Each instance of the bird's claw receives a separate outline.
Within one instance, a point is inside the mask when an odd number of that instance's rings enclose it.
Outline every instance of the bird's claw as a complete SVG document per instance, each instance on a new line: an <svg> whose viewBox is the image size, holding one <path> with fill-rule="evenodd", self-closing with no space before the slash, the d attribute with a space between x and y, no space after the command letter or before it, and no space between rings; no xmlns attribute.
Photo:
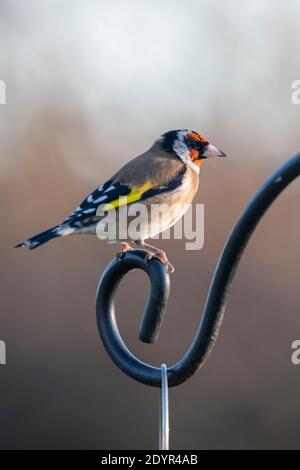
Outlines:
<svg viewBox="0 0 300 470"><path fill-rule="evenodd" d="M155 251L149 251L147 249L147 252L145 256L145 261L149 261L152 259L157 259L165 266L167 273L172 274L175 270L174 266L170 263L164 251L161 250L153 247L150 248L155 249ZM124 256L127 252L132 250L132 247L127 243L122 243L122 250L117 253L116 256L117 259L122 260Z"/></svg>
<svg viewBox="0 0 300 470"><path fill-rule="evenodd" d="M168 274L172 274L175 270L174 266L171 264L166 255L164 252L160 253L162 252L156 253L148 252L145 257L146 262L147 261L149 261L152 259L158 259L165 267Z"/></svg>
<svg viewBox="0 0 300 470"><path fill-rule="evenodd" d="M132 248L129 244L125 243L122 243L123 248L122 249L121 251L117 252L116 257L117 259L121 260L127 252L132 250Z"/></svg>

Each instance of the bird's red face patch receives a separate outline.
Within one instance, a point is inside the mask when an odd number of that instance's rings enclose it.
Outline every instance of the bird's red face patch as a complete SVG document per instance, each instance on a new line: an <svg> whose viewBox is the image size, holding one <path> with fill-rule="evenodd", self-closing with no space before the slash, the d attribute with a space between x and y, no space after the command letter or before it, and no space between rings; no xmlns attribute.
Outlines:
<svg viewBox="0 0 300 470"><path fill-rule="evenodd" d="M189 131L186 136L186 139L189 150L189 154L190 158L197 166L201 166L201 165L203 161L202 157L202 153L204 149L208 143L207 139L200 134L194 131Z"/></svg>
<svg viewBox="0 0 300 470"><path fill-rule="evenodd" d="M200 157L199 156L199 151L195 149L191 149L190 151L189 149L189 154L191 159L196 165L200 166L202 163L202 161Z"/></svg>
<svg viewBox="0 0 300 470"><path fill-rule="evenodd" d="M205 137L198 133L193 131L190 131L187 135L187 139L192 140L199 141L197 142L204 143L208 143L207 139Z"/></svg>

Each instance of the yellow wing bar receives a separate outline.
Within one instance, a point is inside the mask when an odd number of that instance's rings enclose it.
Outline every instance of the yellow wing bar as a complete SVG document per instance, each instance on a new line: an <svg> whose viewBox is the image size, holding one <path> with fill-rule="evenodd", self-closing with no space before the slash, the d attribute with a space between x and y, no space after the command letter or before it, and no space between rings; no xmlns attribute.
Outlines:
<svg viewBox="0 0 300 470"><path fill-rule="evenodd" d="M142 195L152 187L152 183L153 182L149 181L144 184L145 185L139 186L133 186L129 194L125 196L122 196L104 205L102 208L104 211L108 211L113 209L118 208L124 205L127 205L134 202L139 201L142 197Z"/></svg>

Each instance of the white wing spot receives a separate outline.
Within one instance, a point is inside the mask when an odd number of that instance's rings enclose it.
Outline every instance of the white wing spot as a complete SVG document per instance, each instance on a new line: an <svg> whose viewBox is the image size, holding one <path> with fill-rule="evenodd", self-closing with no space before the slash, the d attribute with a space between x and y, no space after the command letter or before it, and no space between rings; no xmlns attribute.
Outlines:
<svg viewBox="0 0 300 470"><path fill-rule="evenodd" d="M91 209L87 209L82 212L85 214L89 214L94 212L97 210L94 208L89 208Z"/></svg>
<svg viewBox="0 0 300 470"><path fill-rule="evenodd" d="M106 195L99 197L98 199L94 200L94 204L98 204L98 203L106 201L108 199Z"/></svg>
<svg viewBox="0 0 300 470"><path fill-rule="evenodd" d="M114 185L111 186L104 192L108 192L113 190L116 189Z"/></svg>
<svg viewBox="0 0 300 470"><path fill-rule="evenodd" d="M60 226L62 227L58 227L56 231L58 235L65 236L66 236L74 232L74 228L66 226Z"/></svg>

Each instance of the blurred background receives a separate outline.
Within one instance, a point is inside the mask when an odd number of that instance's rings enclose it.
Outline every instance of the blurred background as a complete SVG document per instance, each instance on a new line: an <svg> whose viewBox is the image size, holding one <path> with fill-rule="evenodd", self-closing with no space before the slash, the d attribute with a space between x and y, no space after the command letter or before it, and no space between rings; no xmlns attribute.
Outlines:
<svg viewBox="0 0 300 470"><path fill-rule="evenodd" d="M7 366L0 366L0 448L10 449L156 449L158 440L158 390L139 385L120 372L109 360L98 337L95 319L95 291L102 271L117 250L94 237L73 237L57 240L33 252L12 249L16 243L61 221L87 194L106 179L131 157L145 150L163 132L175 128L190 128L201 132L230 156L227 160L208 162L203 169L196 202L205 204L205 248L197 253L184 250L184 241L159 241L176 267L168 310L157 345L145 346L137 340L139 320L147 294L147 278L139 272L127 276L118 293L117 312L121 332L132 351L155 365L175 363L190 345L200 318L215 263L231 228L246 203L271 172L300 149L299 121L300 107L291 103L292 82L300 78L300 3L296 0L255 0L251 2L208 0L120 1L2 0L0 6L0 77L7 85L7 105L0 105L0 164L1 256L0 337L7 345ZM219 340L206 366L187 383L171 391L171 449L300 449L300 369L291 364L291 343L300 337L299 291L300 185L296 181L272 207L253 236L235 278Z"/></svg>

